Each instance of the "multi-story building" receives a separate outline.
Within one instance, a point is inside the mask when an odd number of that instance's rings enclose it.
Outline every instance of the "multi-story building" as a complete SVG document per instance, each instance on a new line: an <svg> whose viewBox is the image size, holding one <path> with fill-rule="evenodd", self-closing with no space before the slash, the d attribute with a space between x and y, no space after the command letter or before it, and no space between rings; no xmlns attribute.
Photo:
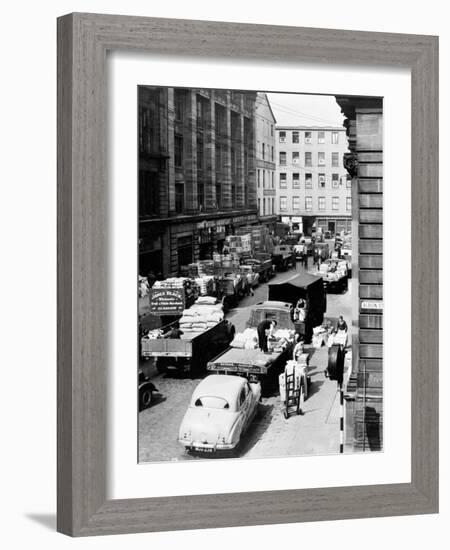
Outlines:
<svg viewBox="0 0 450 550"><path fill-rule="evenodd" d="M256 169L257 191L257 199L259 220L262 224L271 225L277 221L275 200L276 198L275 179L276 167L275 156L276 152L275 137L275 128L276 120L270 105L267 94L258 92L256 102Z"/></svg>
<svg viewBox="0 0 450 550"><path fill-rule="evenodd" d="M255 121L256 93L220 90L186 89L140 86L139 92L139 271L143 276L152 271L165 277L178 274L181 266L197 260L209 258L216 249L220 251L227 233L232 233L237 226L257 222L256 172L255 167Z"/></svg>
<svg viewBox="0 0 450 550"><path fill-rule="evenodd" d="M276 126L276 161L277 165L276 184L276 212L284 220L296 223L305 234L311 234L313 228L338 232L344 230L351 230L351 184L343 164L344 153L348 152L348 143L345 129L340 127Z"/></svg>

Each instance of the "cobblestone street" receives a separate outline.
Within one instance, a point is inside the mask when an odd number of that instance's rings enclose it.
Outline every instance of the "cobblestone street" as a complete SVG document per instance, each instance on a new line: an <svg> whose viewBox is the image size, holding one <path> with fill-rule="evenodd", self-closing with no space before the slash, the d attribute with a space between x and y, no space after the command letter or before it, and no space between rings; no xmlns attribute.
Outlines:
<svg viewBox="0 0 450 550"><path fill-rule="evenodd" d="M328 348L324 347L319 350L311 349L311 382L308 399L305 400L303 408L304 415L298 416L294 415L286 420L283 415L283 411L278 393L262 399L258 416L253 422L243 439L237 454L240 458L254 458L316 454L333 454L339 452L339 401L336 382L326 379L323 372L327 365ZM195 460L199 457L188 455L177 441L178 430L192 394L200 379L158 374L155 368L148 362L143 364L160 393L155 395L154 405L139 414L139 461L146 462L188 460ZM237 331L244 330L250 306L267 298L267 283L256 288L254 297L247 297L242 300L237 308L230 310L226 317L236 326ZM350 321L350 311L351 281L348 290L345 294L327 294L327 317L335 318L340 314ZM292 270L278 274L271 282L284 282L296 276L303 268L297 265L297 271Z"/></svg>

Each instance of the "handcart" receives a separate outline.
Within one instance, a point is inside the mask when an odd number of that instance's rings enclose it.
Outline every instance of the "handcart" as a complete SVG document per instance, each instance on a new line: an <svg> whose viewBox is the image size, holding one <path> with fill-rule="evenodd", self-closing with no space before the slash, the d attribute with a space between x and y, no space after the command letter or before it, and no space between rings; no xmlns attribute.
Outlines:
<svg viewBox="0 0 450 550"><path fill-rule="evenodd" d="M285 419L288 419L291 414L303 415L302 407L306 396L307 388L307 378L305 365L296 364L294 367L290 361L291 365L287 364L284 372L279 376L280 386L280 396L284 406L284 410L283 412Z"/></svg>

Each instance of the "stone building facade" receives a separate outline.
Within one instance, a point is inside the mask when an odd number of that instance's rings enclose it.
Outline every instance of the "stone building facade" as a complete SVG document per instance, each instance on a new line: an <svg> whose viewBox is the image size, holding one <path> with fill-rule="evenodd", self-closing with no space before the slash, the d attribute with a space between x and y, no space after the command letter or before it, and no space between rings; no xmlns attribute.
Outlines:
<svg viewBox="0 0 450 550"><path fill-rule="evenodd" d="M255 121L256 93L233 91L139 86L139 273L145 276L151 271L164 277L178 275L181 266L197 260L211 258L213 251L220 251L226 235L232 233L238 226L257 222L256 171L256 125Z"/></svg>
<svg viewBox="0 0 450 550"><path fill-rule="evenodd" d="M273 226L277 219L276 210L276 191L275 187L276 177L276 167L275 156L276 152L275 135L275 128L276 120L266 93L258 92L256 102L256 168L258 216L261 223L269 226Z"/></svg>
<svg viewBox="0 0 450 550"><path fill-rule="evenodd" d="M351 183L348 179L343 163L344 154L348 151L348 143L344 127L276 126L276 162L277 166L276 185L276 212L284 219L298 223L301 230L307 235L311 235L313 229L331 230L334 234L351 228Z"/></svg>
<svg viewBox="0 0 450 550"><path fill-rule="evenodd" d="M349 151L343 160L352 180L353 214L352 275L353 279L352 308L352 317L355 330L353 340L352 373L346 388L346 409L347 443L357 451L377 451L383 449L383 174L383 107L382 98L337 96L336 100L346 118L345 124L349 141Z"/></svg>

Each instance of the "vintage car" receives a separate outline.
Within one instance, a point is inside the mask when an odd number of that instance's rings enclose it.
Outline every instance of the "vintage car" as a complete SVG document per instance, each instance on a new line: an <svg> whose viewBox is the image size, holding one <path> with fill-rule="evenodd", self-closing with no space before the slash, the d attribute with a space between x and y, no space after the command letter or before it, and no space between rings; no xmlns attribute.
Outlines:
<svg viewBox="0 0 450 550"><path fill-rule="evenodd" d="M233 375L210 375L201 381L193 392L188 409L180 426L178 440L185 447L187 451L213 454L219 451L233 451L239 444L243 434L250 425L256 414L261 396L261 385L257 383L249 383L246 378Z"/></svg>

